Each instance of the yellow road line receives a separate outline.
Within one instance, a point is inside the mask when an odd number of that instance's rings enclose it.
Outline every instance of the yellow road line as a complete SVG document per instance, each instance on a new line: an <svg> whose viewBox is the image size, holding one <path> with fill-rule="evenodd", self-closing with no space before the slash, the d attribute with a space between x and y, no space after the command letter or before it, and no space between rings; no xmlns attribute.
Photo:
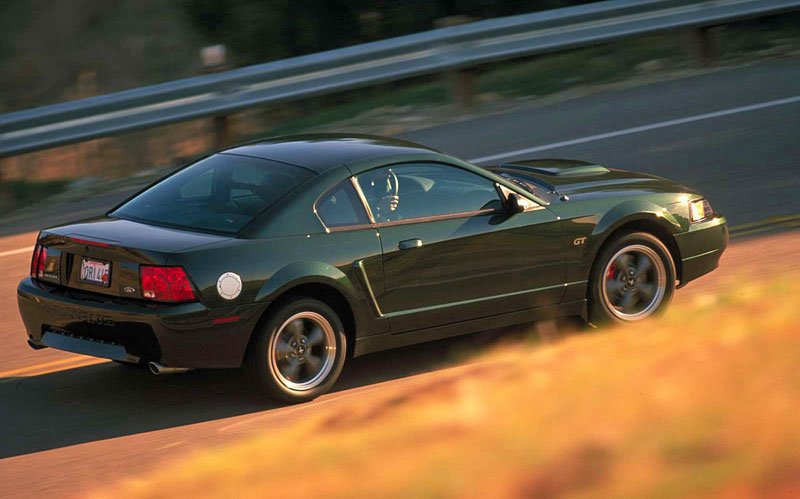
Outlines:
<svg viewBox="0 0 800 499"><path fill-rule="evenodd" d="M1 378L13 378L23 376L34 376L107 362L105 359L83 356L76 356L0 372L0 382L7 381ZM800 227L800 214L772 217L757 221L730 227L733 236L742 236L755 234L768 231L777 228L789 228ZM14 255L32 251L33 247L28 247L0 252L0 257Z"/></svg>
<svg viewBox="0 0 800 499"><path fill-rule="evenodd" d="M66 370L80 368L108 362L107 359L94 358L90 357L89 358L78 361L72 364L67 364L51 368L27 372L23 377L28 377L44 375Z"/></svg>
<svg viewBox="0 0 800 499"><path fill-rule="evenodd" d="M756 221L729 227L731 232L735 232L754 227L758 227L769 224L781 224L800 220L800 214L793 214L795 215L777 216L771 217ZM19 248L0 252L0 257L11 256L26 253L32 253L34 246L26 246L28 247Z"/></svg>
<svg viewBox="0 0 800 499"><path fill-rule="evenodd" d="M800 214L767 218L759 221L730 227L731 235L736 237L755 234L764 232L778 228L794 228L800 226Z"/></svg>
<svg viewBox="0 0 800 499"><path fill-rule="evenodd" d="M4 251L0 252L0 257L10 256L19 254L28 253L32 253L34 248L33 246L28 246L30 247L19 248L17 249Z"/></svg>
<svg viewBox="0 0 800 499"><path fill-rule="evenodd" d="M44 374L72 368L81 367L107 361L103 359L93 357L81 356L77 356L68 358L52 361L0 372L0 378Z"/></svg>
<svg viewBox="0 0 800 499"><path fill-rule="evenodd" d="M791 221L800 220L800 214L792 214L794 215L776 216L770 217L760 220L753 222L732 226L730 230L738 230L770 224L778 224Z"/></svg>
<svg viewBox="0 0 800 499"><path fill-rule="evenodd" d="M800 221L792 223L787 223L775 225L770 225L732 233L732 237L740 237L767 232L773 230L780 228L793 228L800 227Z"/></svg>

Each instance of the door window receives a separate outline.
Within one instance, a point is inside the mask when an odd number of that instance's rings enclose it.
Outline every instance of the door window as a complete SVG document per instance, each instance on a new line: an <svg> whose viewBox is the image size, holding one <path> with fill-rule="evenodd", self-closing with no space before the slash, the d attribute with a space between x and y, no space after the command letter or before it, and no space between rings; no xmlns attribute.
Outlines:
<svg viewBox="0 0 800 499"><path fill-rule="evenodd" d="M380 223L473 212L485 210L498 210L501 206L501 200L493 182L474 173L449 165L433 163L412 163L380 168L358 175L357 180L376 222Z"/></svg>

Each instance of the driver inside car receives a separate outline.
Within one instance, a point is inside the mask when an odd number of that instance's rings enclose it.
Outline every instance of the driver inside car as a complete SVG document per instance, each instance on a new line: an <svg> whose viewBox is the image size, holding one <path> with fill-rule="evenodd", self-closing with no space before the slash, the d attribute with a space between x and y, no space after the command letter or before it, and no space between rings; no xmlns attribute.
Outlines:
<svg viewBox="0 0 800 499"><path fill-rule="evenodd" d="M400 202L399 193L399 183L397 175L390 169L386 170L379 170L375 172L368 178L366 183L370 190L369 201L376 222L387 222L400 219L402 218L398 212Z"/></svg>

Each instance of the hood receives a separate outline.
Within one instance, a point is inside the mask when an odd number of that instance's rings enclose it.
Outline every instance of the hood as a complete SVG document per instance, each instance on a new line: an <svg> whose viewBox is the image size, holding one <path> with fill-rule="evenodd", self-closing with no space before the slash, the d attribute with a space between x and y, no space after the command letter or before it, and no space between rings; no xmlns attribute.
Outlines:
<svg viewBox="0 0 800 499"><path fill-rule="evenodd" d="M623 170L609 168L584 161L557 159L539 159L519 161L489 168L494 173L508 175L527 182L532 182L558 196L567 195L571 197L586 194L596 195L601 193L618 194L622 191L638 192L691 192L690 190L670 180L651 175Z"/></svg>

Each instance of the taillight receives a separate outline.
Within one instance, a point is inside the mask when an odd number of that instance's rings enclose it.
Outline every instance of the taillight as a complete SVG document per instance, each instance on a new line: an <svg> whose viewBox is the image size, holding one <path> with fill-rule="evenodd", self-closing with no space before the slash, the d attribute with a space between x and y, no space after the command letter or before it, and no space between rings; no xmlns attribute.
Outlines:
<svg viewBox="0 0 800 499"><path fill-rule="evenodd" d="M30 270L30 275L34 278L42 278L45 268L45 263L47 256L47 248L36 244L32 258Z"/></svg>
<svg viewBox="0 0 800 499"><path fill-rule="evenodd" d="M38 257L40 249L40 245L36 244L34 250L31 261L30 268L30 277L36 277L38 264Z"/></svg>
<svg viewBox="0 0 800 499"><path fill-rule="evenodd" d="M167 301L172 302L193 301L197 299L188 276L183 268L175 266L171 267L163 266L141 266L140 270L142 294L144 298L156 301Z"/></svg>
<svg viewBox="0 0 800 499"><path fill-rule="evenodd" d="M39 253L38 258L37 271L37 275L40 279L43 277L45 269L45 264L47 257L48 251L46 247L42 246Z"/></svg>

